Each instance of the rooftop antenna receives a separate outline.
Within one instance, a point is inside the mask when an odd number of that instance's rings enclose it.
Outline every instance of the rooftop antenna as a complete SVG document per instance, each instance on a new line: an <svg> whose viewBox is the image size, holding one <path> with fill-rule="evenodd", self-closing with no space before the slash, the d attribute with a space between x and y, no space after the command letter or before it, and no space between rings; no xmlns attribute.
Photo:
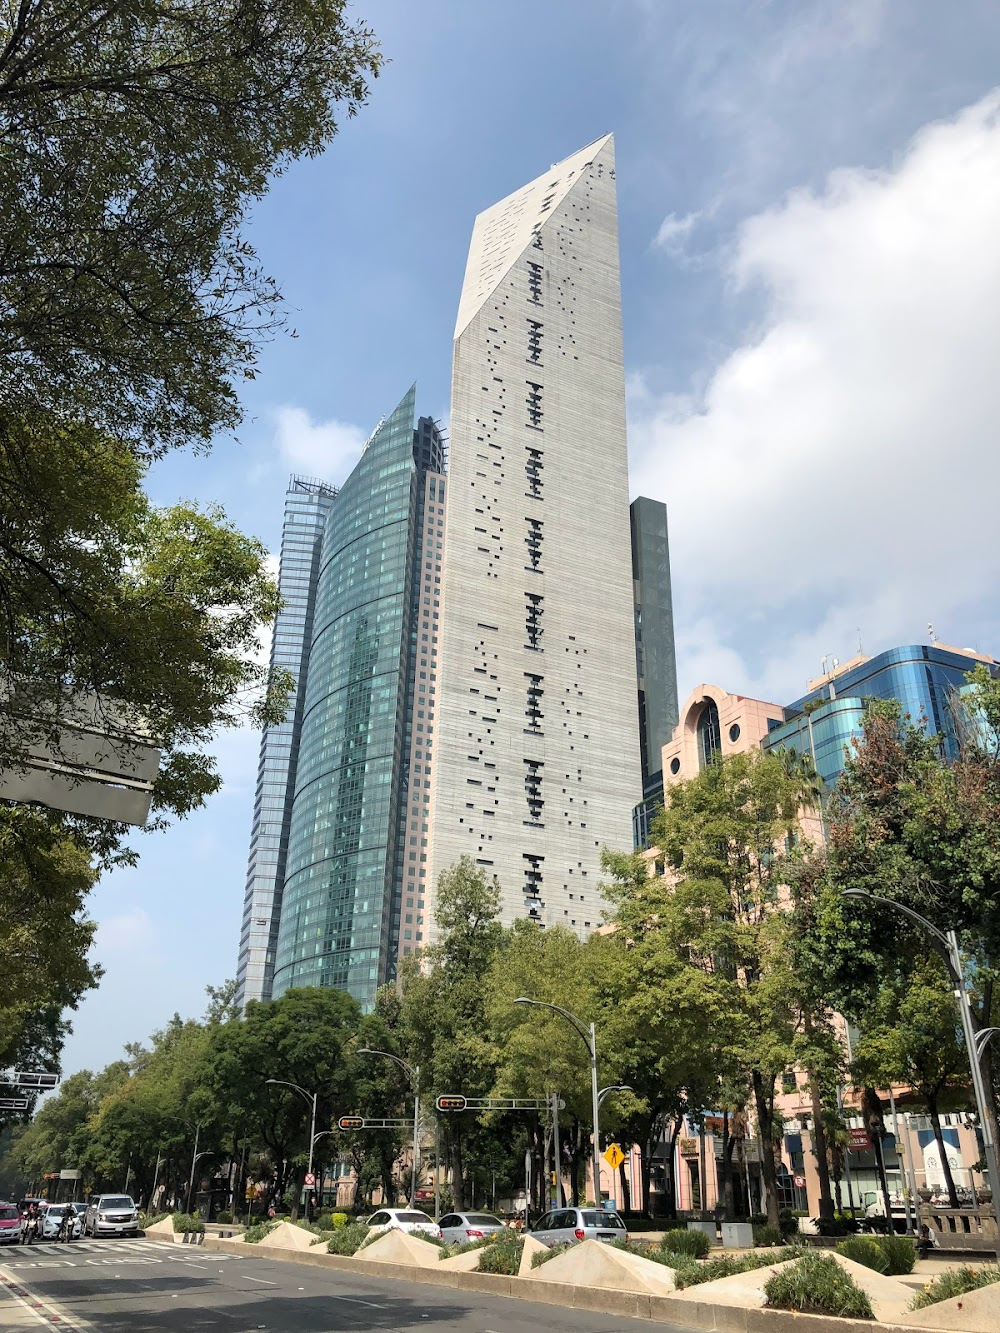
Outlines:
<svg viewBox="0 0 1000 1333"><path fill-rule="evenodd" d="M856 628L858 628L858 652L859 656L863 656L863 647L862 630L860 626Z"/></svg>
<svg viewBox="0 0 1000 1333"><path fill-rule="evenodd" d="M936 640L935 633L933 623L929 622L927 628L929 637L932 644L936 644Z"/></svg>

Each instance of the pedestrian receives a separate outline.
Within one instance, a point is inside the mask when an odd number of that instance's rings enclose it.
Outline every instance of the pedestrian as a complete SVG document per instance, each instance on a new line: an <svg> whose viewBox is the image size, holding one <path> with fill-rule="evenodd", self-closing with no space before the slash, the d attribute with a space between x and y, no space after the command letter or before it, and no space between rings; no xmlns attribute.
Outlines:
<svg viewBox="0 0 1000 1333"><path fill-rule="evenodd" d="M920 1228L916 1246L919 1258L926 1259L929 1253L934 1247L934 1240L927 1224L923 1224Z"/></svg>

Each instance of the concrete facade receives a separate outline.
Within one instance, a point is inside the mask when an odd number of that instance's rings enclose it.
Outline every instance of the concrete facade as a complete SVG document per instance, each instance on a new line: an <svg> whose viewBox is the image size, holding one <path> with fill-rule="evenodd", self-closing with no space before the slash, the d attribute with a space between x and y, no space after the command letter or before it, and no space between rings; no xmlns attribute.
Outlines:
<svg viewBox="0 0 1000 1333"><path fill-rule="evenodd" d="M505 923L521 917L587 932L599 922L601 846L630 847L632 806L641 790L613 138L609 135L568 158L480 215L475 224L455 334L450 428L451 434L429 884L464 854L501 882Z"/></svg>

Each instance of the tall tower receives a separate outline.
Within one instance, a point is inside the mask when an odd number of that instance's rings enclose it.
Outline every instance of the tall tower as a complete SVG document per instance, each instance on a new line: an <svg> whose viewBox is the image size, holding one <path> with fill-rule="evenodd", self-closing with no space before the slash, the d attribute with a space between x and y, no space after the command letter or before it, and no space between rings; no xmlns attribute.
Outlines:
<svg viewBox="0 0 1000 1333"><path fill-rule="evenodd" d="M631 844L631 811L641 787L637 716L634 619L613 137L609 135L575 154L480 215L475 223L455 331L437 743L429 882L465 853L501 882L504 921L525 917L546 924L561 922L582 932L600 922L600 857L602 846L625 849Z"/></svg>
<svg viewBox="0 0 1000 1333"><path fill-rule="evenodd" d="M285 718L280 724L267 727L262 734L237 970L238 1002L241 1008L250 1000L270 1000L288 842L289 825L305 693L305 671L311 637L320 547L327 516L337 493L336 488L322 481L292 476L286 493L279 568L279 588L283 604L275 624L271 649L271 667L289 670L297 683Z"/></svg>

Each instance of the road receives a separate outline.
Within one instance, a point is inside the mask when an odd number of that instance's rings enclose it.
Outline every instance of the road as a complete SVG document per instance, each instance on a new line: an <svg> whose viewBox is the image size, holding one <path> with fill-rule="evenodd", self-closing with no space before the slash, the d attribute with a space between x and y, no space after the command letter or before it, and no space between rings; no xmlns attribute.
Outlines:
<svg viewBox="0 0 1000 1333"><path fill-rule="evenodd" d="M195 1333L207 1330L230 1333L338 1333L342 1330L422 1330L426 1333L614 1333L634 1329L665 1329L664 1325L445 1288L318 1269L280 1260L254 1259L137 1239L86 1240L69 1245L41 1244L0 1251L0 1330L36 1330L42 1324L72 1333Z"/></svg>

